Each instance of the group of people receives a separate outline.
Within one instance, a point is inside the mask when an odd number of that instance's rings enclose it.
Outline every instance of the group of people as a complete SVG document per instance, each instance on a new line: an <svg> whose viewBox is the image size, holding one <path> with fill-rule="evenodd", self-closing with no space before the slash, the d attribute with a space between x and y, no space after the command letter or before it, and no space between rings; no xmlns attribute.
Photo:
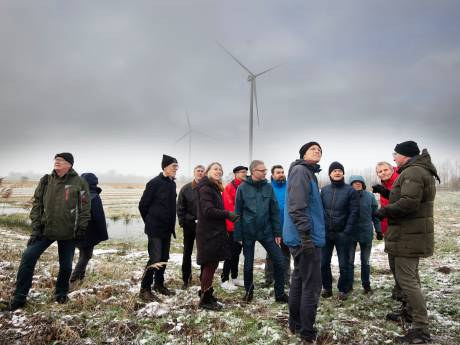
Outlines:
<svg viewBox="0 0 460 345"><path fill-rule="evenodd" d="M364 294L372 293L370 281L370 257L374 232L377 240L385 239L385 248L395 283L392 296L402 302L401 310L388 313L387 320L403 320L413 323L407 334L396 338L396 342L426 343L430 341L426 306L418 274L419 259L433 255L434 240L433 205L436 191L435 178L440 180L425 148L421 154L416 142L408 141L396 145L393 155L397 168L386 162L379 162L375 170L382 183L372 186L372 193L367 190L363 176L353 175L345 182L345 168L340 162L333 162L328 169L330 183L320 189L316 175L320 172L322 148L318 142L310 141L299 149L300 157L290 165L286 178L282 165L274 165L271 170L271 182L266 179L267 169L263 161L253 160L249 167L238 166L233 169L234 179L224 187L222 164L215 162L194 167L194 180L182 187L177 198L175 179L179 164L175 158L163 154L160 174L148 182L139 203L139 208L148 238L148 261L141 281L140 298L146 301L158 300L156 294L171 295L175 293L165 285L164 274L169 256L171 236L175 236L176 214L183 234L182 288L187 289L192 283L192 254L195 240L197 249L197 263L200 267L199 307L211 310L222 310L222 305L214 295L213 280L220 261L224 261L220 286L232 291L238 286L244 286L243 300L248 303L253 300L255 286L253 278L255 243L259 242L267 252L264 288L274 284L275 302L288 303L290 331L298 335L304 343L313 343L317 336L315 321L320 296L327 299L333 295L331 264L332 252L336 248L339 264L338 299L345 300L353 289L355 251L359 243L361 260L361 281ZM18 271L16 289L8 307L11 311L25 305L36 261L51 243L57 240L60 266L55 292L56 302L66 303L70 281L83 280L86 265L91 256L94 245L108 237L95 174L84 174L80 177L73 169L73 156L69 153L56 154L53 174L43 176L36 190L31 215L33 230ZM72 275L72 263L76 242L80 249L80 257ZM243 281L237 278L241 250L244 257ZM373 194L380 193L380 209ZM289 297L284 290L289 286ZM294 267L291 273L291 257Z"/></svg>

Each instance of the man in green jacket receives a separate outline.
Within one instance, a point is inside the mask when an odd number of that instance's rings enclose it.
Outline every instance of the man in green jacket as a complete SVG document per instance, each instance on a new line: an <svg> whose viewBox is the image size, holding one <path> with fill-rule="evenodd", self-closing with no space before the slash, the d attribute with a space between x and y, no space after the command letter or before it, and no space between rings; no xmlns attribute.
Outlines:
<svg viewBox="0 0 460 345"><path fill-rule="evenodd" d="M439 180L436 170L426 149L421 154L417 144L413 141L407 141L396 145L393 155L395 161L399 168L400 175L394 184L389 196L389 204L375 212L379 218L388 218L389 227L385 237L385 251L394 256L395 264L395 277L402 290L407 297L407 310L400 315L408 321L412 320L412 327L406 335L395 339L398 344L406 342L420 344L430 342L431 338L428 329L428 320L425 300L421 289L418 271L419 259L432 256L434 248L434 235L433 206L436 192L435 183L435 178ZM394 313L389 313L386 318L393 319Z"/></svg>
<svg viewBox="0 0 460 345"><path fill-rule="evenodd" d="M83 238L87 226L90 219L90 202L88 185L72 168L74 161L72 154L64 152L55 155L54 164L54 169L51 174L42 177L34 193L32 209L30 215L32 228L32 232L22 257L17 276L15 293L7 309L13 310L23 307L26 303L26 299L31 286L35 265L42 254L55 240L58 244L59 266L59 271L56 284L55 299L58 303L64 303L68 301L69 280L72 269L72 264L75 248L75 240Z"/></svg>
<svg viewBox="0 0 460 345"><path fill-rule="evenodd" d="M240 242L243 247L244 263L244 284L246 292L243 301L250 302L253 298L253 292L254 288L253 279L253 271L255 244L256 240L264 247L273 262L274 268L274 277L275 301L282 303L288 303L288 298L284 291L284 257L280 247L282 233L280 223L279 206L272 185L268 183L265 177L267 172L264 162L255 159L250 165L249 169L251 176L246 179L246 183L240 185L237 190L235 205L235 213L241 217L239 222L235 222L234 237L234 241Z"/></svg>

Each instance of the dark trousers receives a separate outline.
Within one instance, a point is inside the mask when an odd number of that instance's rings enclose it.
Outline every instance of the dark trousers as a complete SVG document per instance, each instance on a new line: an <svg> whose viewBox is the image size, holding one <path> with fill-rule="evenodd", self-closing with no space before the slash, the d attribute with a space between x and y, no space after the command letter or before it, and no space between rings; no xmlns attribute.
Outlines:
<svg viewBox="0 0 460 345"><path fill-rule="evenodd" d="M79 250L79 258L70 278L70 281L73 282L77 280L83 280L85 276L86 268L89 261L92 258L94 246L89 246L91 247L82 247L78 248Z"/></svg>
<svg viewBox="0 0 460 345"><path fill-rule="evenodd" d="M397 281L396 276L395 262L395 258L392 254L388 254L388 258L389 266L394 278L395 284L392 290L392 294L393 298L402 301L402 302L407 300L406 299L402 290L400 286Z"/></svg>
<svg viewBox="0 0 460 345"><path fill-rule="evenodd" d="M340 274L337 287L340 292L347 293L351 290L351 285L349 279L349 250L351 243L351 239L349 235L342 233L333 233L328 237L326 239L326 244L322 249L321 268L323 289L332 290L332 283L331 260L334 247L336 248L338 258Z"/></svg>
<svg viewBox="0 0 460 345"><path fill-rule="evenodd" d="M26 248L22 256L21 261L17 275L16 286L14 294L14 298L18 300L25 300L31 287L33 275L36 263L43 253L54 241L43 237L34 243ZM59 271L56 284L55 296L66 296L69 290L69 280L72 270L72 264L75 248L75 240L58 240Z"/></svg>
<svg viewBox="0 0 460 345"><path fill-rule="evenodd" d="M210 262L212 263L207 263L201 266L202 270L200 280L201 278L201 290L202 292L207 291L211 286L212 288L213 277L218 266L219 262Z"/></svg>
<svg viewBox="0 0 460 345"><path fill-rule="evenodd" d="M154 278L156 283L154 284L163 285L164 281L164 273L166 268L166 264L160 268L153 268L149 266L159 262L167 262L169 259L169 254L171 238L170 237L164 238L152 237L148 236L148 247L149 259L145 269L141 284L141 288L145 288L150 289Z"/></svg>
<svg viewBox="0 0 460 345"><path fill-rule="evenodd" d="M221 277L222 282L229 280L230 272L232 280L238 278L239 257L242 250L242 245L238 242L233 241L233 232L228 232L229 236L229 239L231 243L231 260L225 260L224 263L222 272Z"/></svg>
<svg viewBox="0 0 460 345"><path fill-rule="evenodd" d="M183 247L182 270L182 279L184 283L188 283L191 278L192 268L192 262L191 258L193 251L196 233L196 227L195 222L191 224L184 224L183 228L184 232L183 241Z"/></svg>
<svg viewBox="0 0 460 345"><path fill-rule="evenodd" d="M274 268L274 275L275 281L274 283L275 297L283 296L284 292L284 258L280 247L275 242L273 238L260 241L259 242L265 249L273 260ZM254 262L255 240L243 240L244 269L244 285L247 292L254 290L253 279L253 268Z"/></svg>
<svg viewBox="0 0 460 345"><path fill-rule="evenodd" d="M349 267L350 281L350 285L352 288L354 280L354 269L355 253L358 242L360 249L361 273L361 281L363 288L370 288L370 258L372 246L372 242L364 242L352 241L350 248L349 257L349 261L350 265Z"/></svg>
<svg viewBox="0 0 460 345"><path fill-rule="evenodd" d="M291 260L291 256L290 251L288 246L287 246L283 243L281 243L281 248L284 258L284 279L287 284L290 280L291 270L290 266ZM267 254L265 264L265 271L264 269L265 276L265 281L268 285L269 284L273 283L274 277L273 261L272 261L267 252Z"/></svg>
<svg viewBox="0 0 460 345"><path fill-rule="evenodd" d="M321 248L315 248L314 253L308 256L303 253L301 247L290 248L294 263L294 268L291 278L291 284L289 294L289 328L299 334L302 339L315 340L317 331L314 326L316 318L317 309L320 296L322 282L321 279Z"/></svg>

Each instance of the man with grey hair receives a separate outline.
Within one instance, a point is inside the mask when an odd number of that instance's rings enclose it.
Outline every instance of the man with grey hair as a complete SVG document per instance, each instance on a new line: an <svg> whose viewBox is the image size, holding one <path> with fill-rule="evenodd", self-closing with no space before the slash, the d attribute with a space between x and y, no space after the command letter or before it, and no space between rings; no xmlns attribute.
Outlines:
<svg viewBox="0 0 460 345"><path fill-rule="evenodd" d="M183 288L187 289L191 281L192 275L191 276L192 271L191 258L195 239L196 231L198 200L197 190L195 189L199 182L204 177L205 167L202 165L197 165L194 169L194 179L182 187L179 193L177 201L177 215L180 227L182 227L184 232L183 237L183 243L182 272Z"/></svg>
<svg viewBox="0 0 460 345"><path fill-rule="evenodd" d="M288 297L284 291L284 257L279 246L281 242L281 229L278 203L272 186L267 181L265 177L267 172L264 162L259 160L253 160L249 167L251 176L247 178L246 182L238 187L236 196L235 213L241 217L239 222L235 223L234 240L239 242L243 245L244 265L244 283L246 292L243 301L250 302L253 298L253 292L254 288L253 279L253 270L255 243L257 241L263 246L272 260L274 265L275 291L275 301L282 303L288 303Z"/></svg>

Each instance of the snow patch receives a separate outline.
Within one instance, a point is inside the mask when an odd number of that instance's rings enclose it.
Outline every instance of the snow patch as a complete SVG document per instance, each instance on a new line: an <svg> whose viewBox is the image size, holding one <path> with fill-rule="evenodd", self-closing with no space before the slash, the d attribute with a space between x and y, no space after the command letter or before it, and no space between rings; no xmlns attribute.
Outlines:
<svg viewBox="0 0 460 345"><path fill-rule="evenodd" d="M152 302L147 304L144 308L139 309L137 312L137 316L141 318L142 317L160 317L168 313L170 311L169 310L163 307L157 302Z"/></svg>

